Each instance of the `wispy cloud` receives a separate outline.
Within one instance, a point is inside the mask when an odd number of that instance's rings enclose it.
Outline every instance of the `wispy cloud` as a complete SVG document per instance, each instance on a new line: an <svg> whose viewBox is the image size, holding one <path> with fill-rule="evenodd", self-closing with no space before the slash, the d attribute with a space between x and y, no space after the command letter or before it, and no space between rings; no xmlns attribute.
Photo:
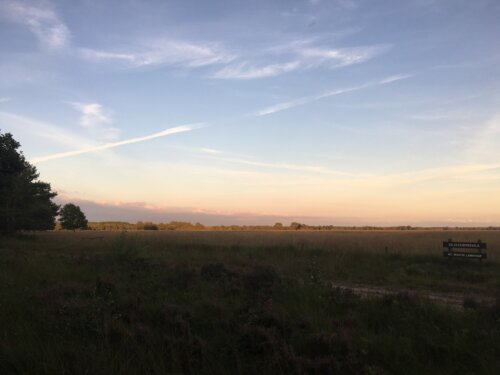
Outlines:
<svg viewBox="0 0 500 375"><path fill-rule="evenodd" d="M8 0L4 0L0 2L0 17L12 22L25 26L34 34L42 47L50 49L58 49L66 46L70 43L71 34L67 27L59 17L52 4L46 1L36 2Z"/></svg>
<svg viewBox="0 0 500 375"><path fill-rule="evenodd" d="M75 148L84 146L88 147L93 145L93 141L75 134L72 132L52 123L13 113L7 112L0 112L0 124L4 130L15 131L16 134L25 134L45 139L53 143Z"/></svg>
<svg viewBox="0 0 500 375"><path fill-rule="evenodd" d="M352 87L328 91L317 95L300 98L290 101L280 103L261 109L251 115L255 116L262 116L271 114L295 107L313 102L321 99L367 88L387 84L412 77L412 74L400 74L396 75L390 76L377 81L375 81Z"/></svg>
<svg viewBox="0 0 500 375"><path fill-rule="evenodd" d="M234 154L208 148L202 148L196 151L205 154L212 159L230 163L264 168L311 173L315 173L333 176L354 176L352 174L345 172L330 169L323 166L306 165L275 162L269 162L253 160L246 158L238 157L234 157Z"/></svg>
<svg viewBox="0 0 500 375"><path fill-rule="evenodd" d="M96 63L119 63L127 67L138 68L160 66L170 66L188 68L196 68L208 66L217 66L221 67L210 76L216 79L229 79L246 80L277 76L295 71L323 67L329 69L343 67L364 62L381 54L389 49L390 45L379 45L344 48L334 48L318 44L318 38L302 39L260 50L246 50L241 57L219 42L190 41L169 37L156 37L133 41L129 40L123 42L122 47L114 45L110 48L100 48L71 46L71 33L49 0L29 1L0 0L0 10L3 18L26 27L34 34L44 48L52 50L66 48L68 53L75 55L82 59ZM350 5L351 1L338 1Z"/></svg>
<svg viewBox="0 0 500 375"><path fill-rule="evenodd" d="M488 180L495 179L500 180L500 163L473 163L453 165L441 167L387 174L363 173L356 172L352 173L333 169L320 165L308 165L277 162L259 161L241 157L234 157L230 154L219 150L215 153L207 152L203 149L197 150L207 155L210 159L235 164L258 168L260 173L265 169L299 172L303 179L306 175L317 175L320 179L313 179L313 183L322 183L327 184L334 179L335 183L350 188L360 188L368 186L386 188L393 188L399 186L405 186L436 181L460 180L465 181ZM500 132L499 122L490 122L490 131ZM231 170L230 172L243 176L249 172ZM256 177L250 174L250 178Z"/></svg>
<svg viewBox="0 0 500 375"><path fill-rule="evenodd" d="M0 104L2 104L8 102L12 100L12 98L8 97L4 97L0 98Z"/></svg>
<svg viewBox="0 0 500 375"><path fill-rule="evenodd" d="M66 48L68 52L88 61L99 62L122 63L132 67L142 67L168 65L195 68L209 65L230 63L236 56L230 53L218 43L212 42L194 42L165 37L152 38L136 42L128 40L124 44L128 46L121 49L117 47L106 49L85 48L71 45L71 33L49 0L31 1L0 0L0 18L27 27L35 36L42 47L52 50Z"/></svg>
<svg viewBox="0 0 500 375"><path fill-rule="evenodd" d="M297 49L296 52L302 56L310 66L324 65L330 68L336 68L361 63L373 58L389 50L390 46L388 45L378 45L374 46L368 46L334 49L336 48L314 47L305 47Z"/></svg>
<svg viewBox="0 0 500 375"><path fill-rule="evenodd" d="M224 153L222 151L210 148L201 148L200 151L207 154L214 155L219 155Z"/></svg>
<svg viewBox="0 0 500 375"><path fill-rule="evenodd" d="M440 180L445 181L449 181L459 179L463 180L468 179L473 181L479 178L479 175L489 172L493 173L498 178L500 178L498 174L500 170L500 163L482 163L478 164L469 164L455 165L400 173L387 175L378 176L374 177L371 183L376 184L382 184L386 186L407 185L418 183L434 181ZM489 174L482 177L491 178L492 174Z"/></svg>
<svg viewBox="0 0 500 375"><path fill-rule="evenodd" d="M210 65L227 63L233 60L236 56L226 51L223 47L216 43L198 43L166 38L159 38L140 43L131 49L121 50L112 50L106 51L87 48L80 48L79 51L81 57L90 61L99 62L122 62L133 67L141 67L163 65L177 65L191 68L195 68Z"/></svg>
<svg viewBox="0 0 500 375"><path fill-rule="evenodd" d="M107 139L109 140L119 138L120 130L112 125L113 121L112 117L109 111L106 111L102 105L98 103L91 103L69 102L69 104L76 110L81 113L80 122L81 126L92 131L99 139Z"/></svg>
<svg viewBox="0 0 500 375"><path fill-rule="evenodd" d="M398 81L413 77L415 75L413 74L396 74L384 78L379 81L374 83L374 85L378 85L387 84Z"/></svg>
<svg viewBox="0 0 500 375"><path fill-rule="evenodd" d="M128 63L133 64L138 60L138 55L131 53L124 53L105 51L88 48L79 48L78 51L80 56L84 59L95 62L108 61L114 62L119 61Z"/></svg>
<svg viewBox="0 0 500 375"><path fill-rule="evenodd" d="M355 1L351 0L329 0L329 2L334 3L339 7L347 9L354 9L357 7L357 3ZM308 0L309 3L313 5L317 5L321 3L321 0Z"/></svg>
<svg viewBox="0 0 500 375"><path fill-rule="evenodd" d="M253 64L248 61L237 61L221 69L214 73L213 78L220 79L253 79L275 76L298 70L303 70L321 67L332 69L360 63L367 61L387 51L391 46L385 45L366 46L346 48L332 48L314 44L318 38L310 38L297 40L282 45L278 45L268 48L262 52L267 60L284 60L284 61L260 64Z"/></svg>
<svg viewBox="0 0 500 375"><path fill-rule="evenodd" d="M78 52L80 57L89 61L98 62L118 62L128 66L137 68L152 66L181 66L189 68L195 68L212 65L224 65L210 76L216 79L230 79L245 80L271 77L295 71L323 67L330 69L361 63L373 58L387 51L390 45L380 45L343 48L333 48L317 45L317 38L300 39L255 51L247 51L242 57L230 51L220 43L210 42L192 42L168 38L157 38L140 42L134 46L121 49L101 50L89 48L79 48ZM257 57L257 61L253 61L252 55Z"/></svg>
<svg viewBox="0 0 500 375"><path fill-rule="evenodd" d="M183 125L167 129L147 136L129 139L117 142L102 144L96 144L94 140L81 136L52 123L17 114L0 111L0 126L2 130L15 131L17 135L22 133L40 138L45 139L55 144L62 145L66 147L74 148L75 150L67 152L57 153L45 156L33 158L31 162L36 163L56 159L114 148L124 145L142 142L178 133L190 131L205 127L205 123L198 123Z"/></svg>
<svg viewBox="0 0 500 375"><path fill-rule="evenodd" d="M222 79L251 79L269 77L278 75L296 70L300 68L302 64L300 61L290 61L290 62L266 65L260 67L250 66L246 63L239 63L234 65L230 65L216 72L213 76L213 78Z"/></svg>
<svg viewBox="0 0 500 375"><path fill-rule="evenodd" d="M322 174L334 176L352 176L352 174L340 171L330 169L322 166L306 165L295 164L285 163L277 163L265 162L250 160L231 158L218 158L219 160L235 163L258 167L262 167L267 168L301 172Z"/></svg>
<svg viewBox="0 0 500 375"><path fill-rule="evenodd" d="M101 124L107 124L112 122L111 117L107 114L104 113L103 105L96 103L90 103L70 102L69 104L78 111L81 112L82 116L80 122L83 127L94 127Z"/></svg>
<svg viewBox="0 0 500 375"><path fill-rule="evenodd" d="M83 148L76 150L67 152L57 153L45 156L34 158L30 161L33 163L38 163L63 158L110 149L125 145L137 143L146 141L179 133L190 131L204 127L204 124L199 123L197 124L191 124L174 127L147 136L129 139L117 142L109 143L97 146Z"/></svg>

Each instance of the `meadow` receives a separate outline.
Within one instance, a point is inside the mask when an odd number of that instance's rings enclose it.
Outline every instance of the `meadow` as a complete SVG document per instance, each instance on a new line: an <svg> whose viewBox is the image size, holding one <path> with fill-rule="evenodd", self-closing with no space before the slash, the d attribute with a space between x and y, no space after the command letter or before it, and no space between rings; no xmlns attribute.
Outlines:
<svg viewBox="0 0 500 375"><path fill-rule="evenodd" d="M414 374L431 373L454 374L497 374L500 368L500 231L406 231L195 231L121 231L54 231L0 238L0 374L154 374L177 373L208 374ZM465 241L481 240L488 244L487 261L445 259L442 255L442 241L449 239ZM334 286L338 284L376 286L395 292L378 298L367 298ZM411 291L430 291L462 296L462 309L427 300ZM494 303L482 304L482 298L488 298Z"/></svg>

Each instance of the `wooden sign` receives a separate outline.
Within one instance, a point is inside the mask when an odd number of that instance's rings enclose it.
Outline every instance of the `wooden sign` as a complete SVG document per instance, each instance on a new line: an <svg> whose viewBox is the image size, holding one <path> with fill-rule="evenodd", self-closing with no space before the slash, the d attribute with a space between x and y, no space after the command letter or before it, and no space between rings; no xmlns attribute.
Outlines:
<svg viewBox="0 0 500 375"><path fill-rule="evenodd" d="M451 239L443 242L443 247L449 249L444 251L443 252L443 256L449 258L458 258L477 259L481 260L483 259L487 259L487 254L482 251L487 249L487 244L479 240L476 242L453 242ZM454 249L472 250L476 250L478 252L464 251L457 251Z"/></svg>

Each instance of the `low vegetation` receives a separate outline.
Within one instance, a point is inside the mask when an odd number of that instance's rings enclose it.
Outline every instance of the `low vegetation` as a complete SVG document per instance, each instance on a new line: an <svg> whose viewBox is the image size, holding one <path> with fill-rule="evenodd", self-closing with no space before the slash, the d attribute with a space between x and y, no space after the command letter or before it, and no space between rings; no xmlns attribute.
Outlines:
<svg viewBox="0 0 500 375"><path fill-rule="evenodd" d="M483 306L475 302L475 296L495 297L500 291L500 264L497 254L499 233L453 232L452 237L465 240L479 236L490 245L488 262L449 260L442 258L439 240L449 236L441 232L299 232L205 232L193 233L171 232L141 232L129 233L85 231L81 232L51 232L0 239L0 373L5 374L111 374L163 374L168 373L219 374L250 373L273 374L372 374L473 373L496 374L500 365L500 305ZM329 281L334 281L465 293L464 310L459 311L403 293L377 298L363 299L345 290L331 288Z"/></svg>
<svg viewBox="0 0 500 375"><path fill-rule="evenodd" d="M284 225L278 222L273 225L204 225L198 222L194 224L190 222L178 221L171 221L167 223L155 223L148 221L140 221L133 223L118 221L104 221L102 222L92 222L88 223L89 229L96 230L118 230L122 231L137 230L160 230L171 231L175 230L182 231L334 231L344 231L349 230L362 231L385 231L389 230L408 231L413 231L428 230L432 231L441 230L456 230L499 231L500 227L489 226L489 227L468 228L454 227L429 227L399 226L380 227L374 226L351 226L317 225L310 225L301 223L293 222L288 225Z"/></svg>

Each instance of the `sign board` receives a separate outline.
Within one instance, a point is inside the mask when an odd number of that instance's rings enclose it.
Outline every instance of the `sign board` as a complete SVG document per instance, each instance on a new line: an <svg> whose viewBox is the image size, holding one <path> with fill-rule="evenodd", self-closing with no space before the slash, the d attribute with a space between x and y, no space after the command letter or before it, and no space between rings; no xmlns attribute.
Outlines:
<svg viewBox="0 0 500 375"><path fill-rule="evenodd" d="M443 247L448 249L443 252L443 256L449 258L455 258L478 259L480 260L488 258L487 257L486 253L482 251L487 249L487 245L480 240L476 242L453 242L451 239L443 242ZM456 251L456 249L471 250L475 250L478 252L464 251Z"/></svg>

